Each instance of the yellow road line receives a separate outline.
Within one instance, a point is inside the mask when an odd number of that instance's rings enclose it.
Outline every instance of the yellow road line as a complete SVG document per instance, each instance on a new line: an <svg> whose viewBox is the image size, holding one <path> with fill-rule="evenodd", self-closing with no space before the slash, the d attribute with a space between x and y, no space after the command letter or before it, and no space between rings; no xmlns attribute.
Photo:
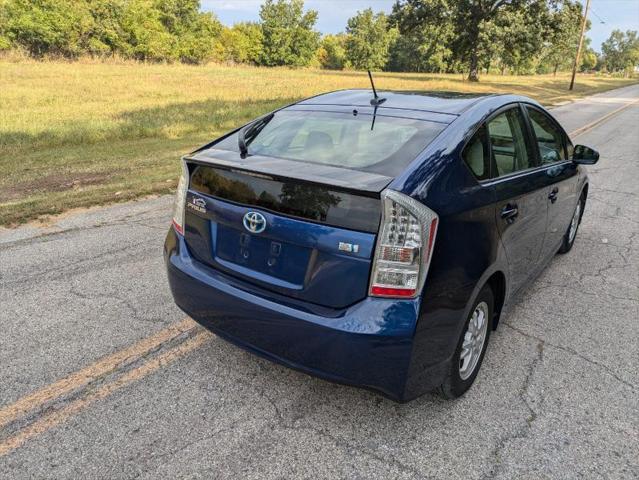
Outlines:
<svg viewBox="0 0 639 480"><path fill-rule="evenodd" d="M123 387L146 376L203 345L213 335L207 331L202 331L186 341L147 361L140 366L133 369L111 383L107 383L85 397L73 401L64 407L43 416L14 435L0 442L0 456L3 456L20 446L30 439L41 434L65 421L85 408L95 401L106 397Z"/></svg>
<svg viewBox="0 0 639 480"><path fill-rule="evenodd" d="M21 398L15 402L0 409L0 428L10 423L22 415L91 382L101 376L127 364L132 363L162 344L194 328L197 324L188 317L152 335L125 349L116 352L66 377Z"/></svg>
<svg viewBox="0 0 639 480"><path fill-rule="evenodd" d="M600 118L592 122L569 133L569 136L578 136L591 130L607 120L611 117L632 106L639 103L639 100L635 100L612 111Z"/></svg>

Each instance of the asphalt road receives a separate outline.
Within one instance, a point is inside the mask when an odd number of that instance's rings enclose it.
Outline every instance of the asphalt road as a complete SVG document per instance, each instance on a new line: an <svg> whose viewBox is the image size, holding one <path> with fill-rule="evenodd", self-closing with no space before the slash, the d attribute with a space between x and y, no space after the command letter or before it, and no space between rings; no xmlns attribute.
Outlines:
<svg viewBox="0 0 639 480"><path fill-rule="evenodd" d="M599 164L590 168L591 186L586 213L572 253L558 257L520 298L516 307L494 333L479 379L465 397L451 403L431 394L402 406L369 392L325 382L259 359L198 328L174 306L165 279L161 248L169 222L172 198L163 197L65 216L44 227L27 226L0 232L0 477L13 479L38 477L61 478L394 478L639 478L639 114L639 86L633 86L555 109L555 114L571 132L623 107L627 107L575 138L602 151Z"/></svg>

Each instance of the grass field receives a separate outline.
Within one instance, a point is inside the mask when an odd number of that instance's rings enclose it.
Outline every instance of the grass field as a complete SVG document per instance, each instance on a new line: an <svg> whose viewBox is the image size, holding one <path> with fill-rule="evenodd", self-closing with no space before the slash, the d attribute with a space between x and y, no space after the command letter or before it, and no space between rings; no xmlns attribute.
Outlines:
<svg viewBox="0 0 639 480"><path fill-rule="evenodd" d="M10 225L73 208L124 200L148 194L168 192L175 188L180 155L259 114L318 92L369 85L366 73L241 67L88 63L0 62L0 225ZM459 75L440 75L381 73L376 75L378 89L463 91L468 92L512 92L528 95L547 105L626 85L637 80L588 76L579 76L574 92L567 92L568 76L484 76L479 84L468 83Z"/></svg>

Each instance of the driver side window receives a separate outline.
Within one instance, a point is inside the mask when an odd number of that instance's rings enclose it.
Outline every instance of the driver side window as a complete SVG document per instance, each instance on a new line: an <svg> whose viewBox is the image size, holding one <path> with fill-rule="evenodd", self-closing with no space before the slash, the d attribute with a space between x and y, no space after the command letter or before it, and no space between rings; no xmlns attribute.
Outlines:
<svg viewBox="0 0 639 480"><path fill-rule="evenodd" d="M545 165L561 161L566 159L563 140L563 134L554 124L551 119L541 112L530 107L526 107L531 124L533 128L540 155L541 164Z"/></svg>

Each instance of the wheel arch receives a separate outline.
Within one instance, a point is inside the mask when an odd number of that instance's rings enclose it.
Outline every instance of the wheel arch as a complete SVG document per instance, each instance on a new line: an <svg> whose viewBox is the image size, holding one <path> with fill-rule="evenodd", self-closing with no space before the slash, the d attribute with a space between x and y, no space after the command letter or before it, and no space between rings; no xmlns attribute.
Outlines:
<svg viewBox="0 0 639 480"><path fill-rule="evenodd" d="M489 286L492 291L494 299L493 312L493 320L492 329L496 330L509 293L507 275L503 265L497 264L487 269L476 284L472 294L469 299L465 309L463 318L466 319L470 313L473 303L481 291L485 286Z"/></svg>

